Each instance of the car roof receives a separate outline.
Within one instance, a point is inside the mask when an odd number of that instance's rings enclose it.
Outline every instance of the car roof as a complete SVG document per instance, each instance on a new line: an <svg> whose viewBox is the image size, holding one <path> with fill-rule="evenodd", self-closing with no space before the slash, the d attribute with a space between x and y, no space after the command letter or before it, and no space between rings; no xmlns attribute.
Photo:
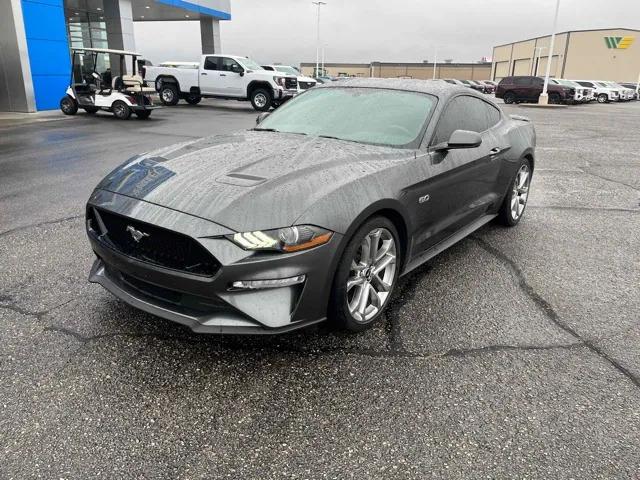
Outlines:
<svg viewBox="0 0 640 480"><path fill-rule="evenodd" d="M339 82L334 82L320 85L313 88L342 88L349 87L374 88L416 92L434 95L440 98L447 98L457 94L462 93L484 99L481 94L476 94L474 90L469 88L451 84L439 79L435 80L406 79L390 78L368 78L355 77Z"/></svg>

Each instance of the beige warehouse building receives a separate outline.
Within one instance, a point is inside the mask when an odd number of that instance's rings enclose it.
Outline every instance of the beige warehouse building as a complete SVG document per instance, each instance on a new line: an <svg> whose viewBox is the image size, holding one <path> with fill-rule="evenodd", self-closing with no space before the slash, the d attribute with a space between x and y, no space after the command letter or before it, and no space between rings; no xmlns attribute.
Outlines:
<svg viewBox="0 0 640 480"><path fill-rule="evenodd" d="M328 75L333 76L373 77L380 78L403 78L432 79L434 73L433 63L397 63L373 62L364 64L350 63L325 63L324 67ZM491 63L442 63L436 65L435 78L454 78L464 80L489 80L491 72ZM301 70L304 75L313 76L315 69L315 63L301 63Z"/></svg>
<svg viewBox="0 0 640 480"><path fill-rule="evenodd" d="M640 71L640 30L613 28L609 29L569 31L557 34L551 59L550 77L576 79L593 79L626 82L636 82ZM545 74L549 52L550 36L544 36L493 47L493 61L491 71L491 79L498 81L503 77L515 75L536 75L541 76Z"/></svg>

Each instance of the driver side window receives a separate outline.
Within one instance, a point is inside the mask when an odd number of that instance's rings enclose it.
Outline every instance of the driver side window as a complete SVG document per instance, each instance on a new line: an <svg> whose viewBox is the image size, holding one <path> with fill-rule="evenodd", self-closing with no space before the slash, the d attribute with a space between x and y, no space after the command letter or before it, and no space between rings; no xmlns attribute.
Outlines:
<svg viewBox="0 0 640 480"><path fill-rule="evenodd" d="M446 107L438 122L431 145L435 145L448 141L455 130L466 130L480 133L485 131L492 127L500 121L500 112L494 107L480 99L470 96L462 95L452 99Z"/></svg>
<svg viewBox="0 0 640 480"><path fill-rule="evenodd" d="M221 58L221 65L220 70L225 71L231 72L235 71L236 72L240 71L241 67L240 66L234 59L226 57Z"/></svg>

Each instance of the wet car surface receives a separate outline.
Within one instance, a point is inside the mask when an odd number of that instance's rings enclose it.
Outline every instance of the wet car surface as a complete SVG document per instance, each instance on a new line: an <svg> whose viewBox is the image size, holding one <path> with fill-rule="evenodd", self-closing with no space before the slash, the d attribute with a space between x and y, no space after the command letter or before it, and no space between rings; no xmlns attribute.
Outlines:
<svg viewBox="0 0 640 480"><path fill-rule="evenodd" d="M640 103L582 106L560 111L526 110L538 129L537 168L526 217L516 229L505 230L491 223L404 279L383 322L373 330L355 336L322 328L274 338L209 337L132 309L85 280L92 257L84 233L84 202L94 185L126 156L179 141L254 126L255 114L250 108L205 101L201 106L164 110L135 130L108 119L83 117L2 128L0 136L0 371L0 443L3 454L0 476L11 478L164 477L191 478L468 478L473 477L586 478L632 478L640 472L640 328L638 324L640 271L640 141L623 134L640 121ZM524 113L519 107L505 107L506 113Z"/></svg>

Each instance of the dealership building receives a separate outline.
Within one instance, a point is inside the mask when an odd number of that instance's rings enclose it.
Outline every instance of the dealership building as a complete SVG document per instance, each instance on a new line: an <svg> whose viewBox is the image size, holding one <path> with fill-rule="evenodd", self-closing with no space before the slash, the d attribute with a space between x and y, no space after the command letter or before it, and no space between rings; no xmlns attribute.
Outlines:
<svg viewBox="0 0 640 480"><path fill-rule="evenodd" d="M640 73L640 51L639 30L620 28L568 31L556 34L551 60L550 77L572 79L589 79L626 82L636 82ZM499 81L503 77L517 75L545 75L551 36L543 36L497 46L493 48L491 79Z"/></svg>
<svg viewBox="0 0 640 480"><path fill-rule="evenodd" d="M324 67L326 75L335 76L389 78L405 78L428 79L434 78L434 64L429 62L412 63L396 62L373 62L371 63L325 63ZM464 80L488 80L491 72L491 64L483 62L479 63L463 63L444 62L435 64L435 78L452 78ZM303 75L314 76L316 64L308 62L300 64Z"/></svg>
<svg viewBox="0 0 640 480"><path fill-rule="evenodd" d="M103 48L136 51L133 22L152 21L193 21L199 23L203 53L220 53L220 21L230 20L230 0L0 0L0 111L32 112L58 108L59 102L69 84L71 67L70 48Z"/></svg>

